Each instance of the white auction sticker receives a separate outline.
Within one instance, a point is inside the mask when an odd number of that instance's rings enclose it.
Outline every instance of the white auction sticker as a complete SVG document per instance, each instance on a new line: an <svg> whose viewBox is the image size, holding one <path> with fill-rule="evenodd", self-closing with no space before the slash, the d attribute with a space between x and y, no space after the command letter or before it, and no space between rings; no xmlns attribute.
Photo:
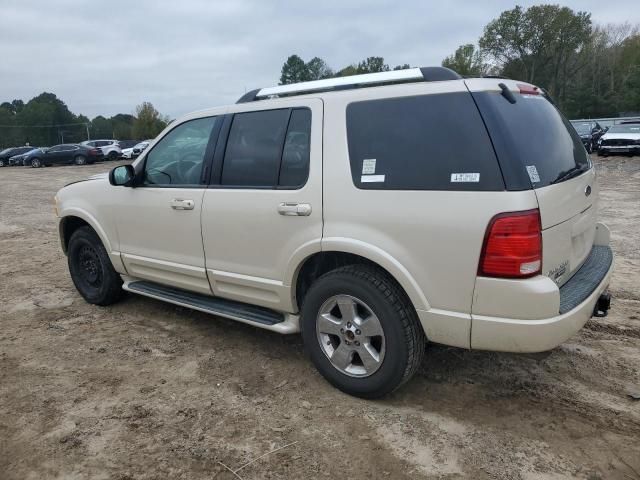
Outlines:
<svg viewBox="0 0 640 480"><path fill-rule="evenodd" d="M375 174L376 166L376 159L364 159L362 165L362 174L365 175Z"/></svg>
<svg viewBox="0 0 640 480"><path fill-rule="evenodd" d="M371 183L384 182L385 180L385 175L362 175L361 178L361 183Z"/></svg>
<svg viewBox="0 0 640 480"><path fill-rule="evenodd" d="M476 183L480 181L480 173L452 173L450 182L471 183Z"/></svg>
<svg viewBox="0 0 640 480"><path fill-rule="evenodd" d="M535 165L530 165L525 167L532 183L536 183L540 182L540 178L537 169Z"/></svg>

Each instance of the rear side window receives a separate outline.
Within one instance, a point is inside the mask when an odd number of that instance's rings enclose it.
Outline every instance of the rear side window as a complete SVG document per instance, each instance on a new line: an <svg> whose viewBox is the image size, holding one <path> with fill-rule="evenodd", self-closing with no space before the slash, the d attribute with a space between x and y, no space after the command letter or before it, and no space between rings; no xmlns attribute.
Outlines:
<svg viewBox="0 0 640 480"><path fill-rule="evenodd" d="M227 142L222 170L221 185L239 187L294 188L302 186L308 177L310 145L311 113L309 109L284 109L239 113L234 115Z"/></svg>
<svg viewBox="0 0 640 480"><path fill-rule="evenodd" d="M277 185L282 147L286 131L289 114L289 109L263 111L235 114L228 138L221 179L222 185L235 186L256 186L261 187Z"/></svg>
<svg viewBox="0 0 640 480"><path fill-rule="evenodd" d="M475 92L473 96L487 125L506 178L508 189L514 190L521 189L539 188L571 177L572 172L579 173L590 168L589 158L577 132L544 95L523 95L514 93L515 103L511 103L498 92Z"/></svg>
<svg viewBox="0 0 640 480"><path fill-rule="evenodd" d="M308 109L297 109L292 111L288 127L282 155L282 161L278 185L281 187L298 187L305 184L308 176L310 155L311 111Z"/></svg>
<svg viewBox="0 0 640 480"><path fill-rule="evenodd" d="M352 177L356 187L363 189L407 190L505 190L498 163L486 129L470 94L460 92L357 102L347 106L347 134Z"/></svg>

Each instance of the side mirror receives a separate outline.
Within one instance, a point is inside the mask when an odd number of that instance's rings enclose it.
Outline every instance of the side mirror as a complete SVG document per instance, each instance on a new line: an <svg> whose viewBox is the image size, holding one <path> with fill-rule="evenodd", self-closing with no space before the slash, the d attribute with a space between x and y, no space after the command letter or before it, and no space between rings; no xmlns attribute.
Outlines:
<svg viewBox="0 0 640 480"><path fill-rule="evenodd" d="M135 171L132 165L122 165L112 169L109 173L109 180L111 185L118 186L123 186L127 187L132 186L135 175Z"/></svg>

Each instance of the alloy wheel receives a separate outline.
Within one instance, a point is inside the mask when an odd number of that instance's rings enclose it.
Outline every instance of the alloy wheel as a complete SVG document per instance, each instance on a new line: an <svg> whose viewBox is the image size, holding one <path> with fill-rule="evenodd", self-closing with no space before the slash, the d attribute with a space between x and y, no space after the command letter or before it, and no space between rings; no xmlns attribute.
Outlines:
<svg viewBox="0 0 640 480"><path fill-rule="evenodd" d="M335 295L326 300L320 308L316 321L316 334L322 350L334 367L342 373L354 377L368 377L379 369L384 359L385 351L385 335L380 321L369 306L361 300L349 295Z"/></svg>

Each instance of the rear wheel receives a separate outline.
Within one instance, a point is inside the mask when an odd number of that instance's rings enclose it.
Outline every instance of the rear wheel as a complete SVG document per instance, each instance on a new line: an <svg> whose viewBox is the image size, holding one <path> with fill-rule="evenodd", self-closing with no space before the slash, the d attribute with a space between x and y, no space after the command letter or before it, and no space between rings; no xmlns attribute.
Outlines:
<svg viewBox="0 0 640 480"><path fill-rule="evenodd" d="M330 383L346 393L365 398L377 398L389 393L411 378L421 363L424 353L426 340L415 311L406 295L387 273L377 268L366 265L352 265L340 268L323 275L312 285L304 300L301 325L304 344L315 366Z"/></svg>
<svg viewBox="0 0 640 480"><path fill-rule="evenodd" d="M42 166L42 164L39 158L33 158L31 161L31 167L36 168L38 168Z"/></svg>
<svg viewBox="0 0 640 480"><path fill-rule="evenodd" d="M87 160L85 156L83 155L79 155L74 158L74 163L77 165L85 165L87 162Z"/></svg>
<svg viewBox="0 0 640 480"><path fill-rule="evenodd" d="M104 306L117 302L123 294L121 277L115 270L102 243L96 233L89 227L80 227L72 234L68 247L68 265L72 280L77 290L88 303Z"/></svg>
<svg viewBox="0 0 640 480"><path fill-rule="evenodd" d="M5 165L5 164L4 160L0 160L0 167L4 167Z"/></svg>

